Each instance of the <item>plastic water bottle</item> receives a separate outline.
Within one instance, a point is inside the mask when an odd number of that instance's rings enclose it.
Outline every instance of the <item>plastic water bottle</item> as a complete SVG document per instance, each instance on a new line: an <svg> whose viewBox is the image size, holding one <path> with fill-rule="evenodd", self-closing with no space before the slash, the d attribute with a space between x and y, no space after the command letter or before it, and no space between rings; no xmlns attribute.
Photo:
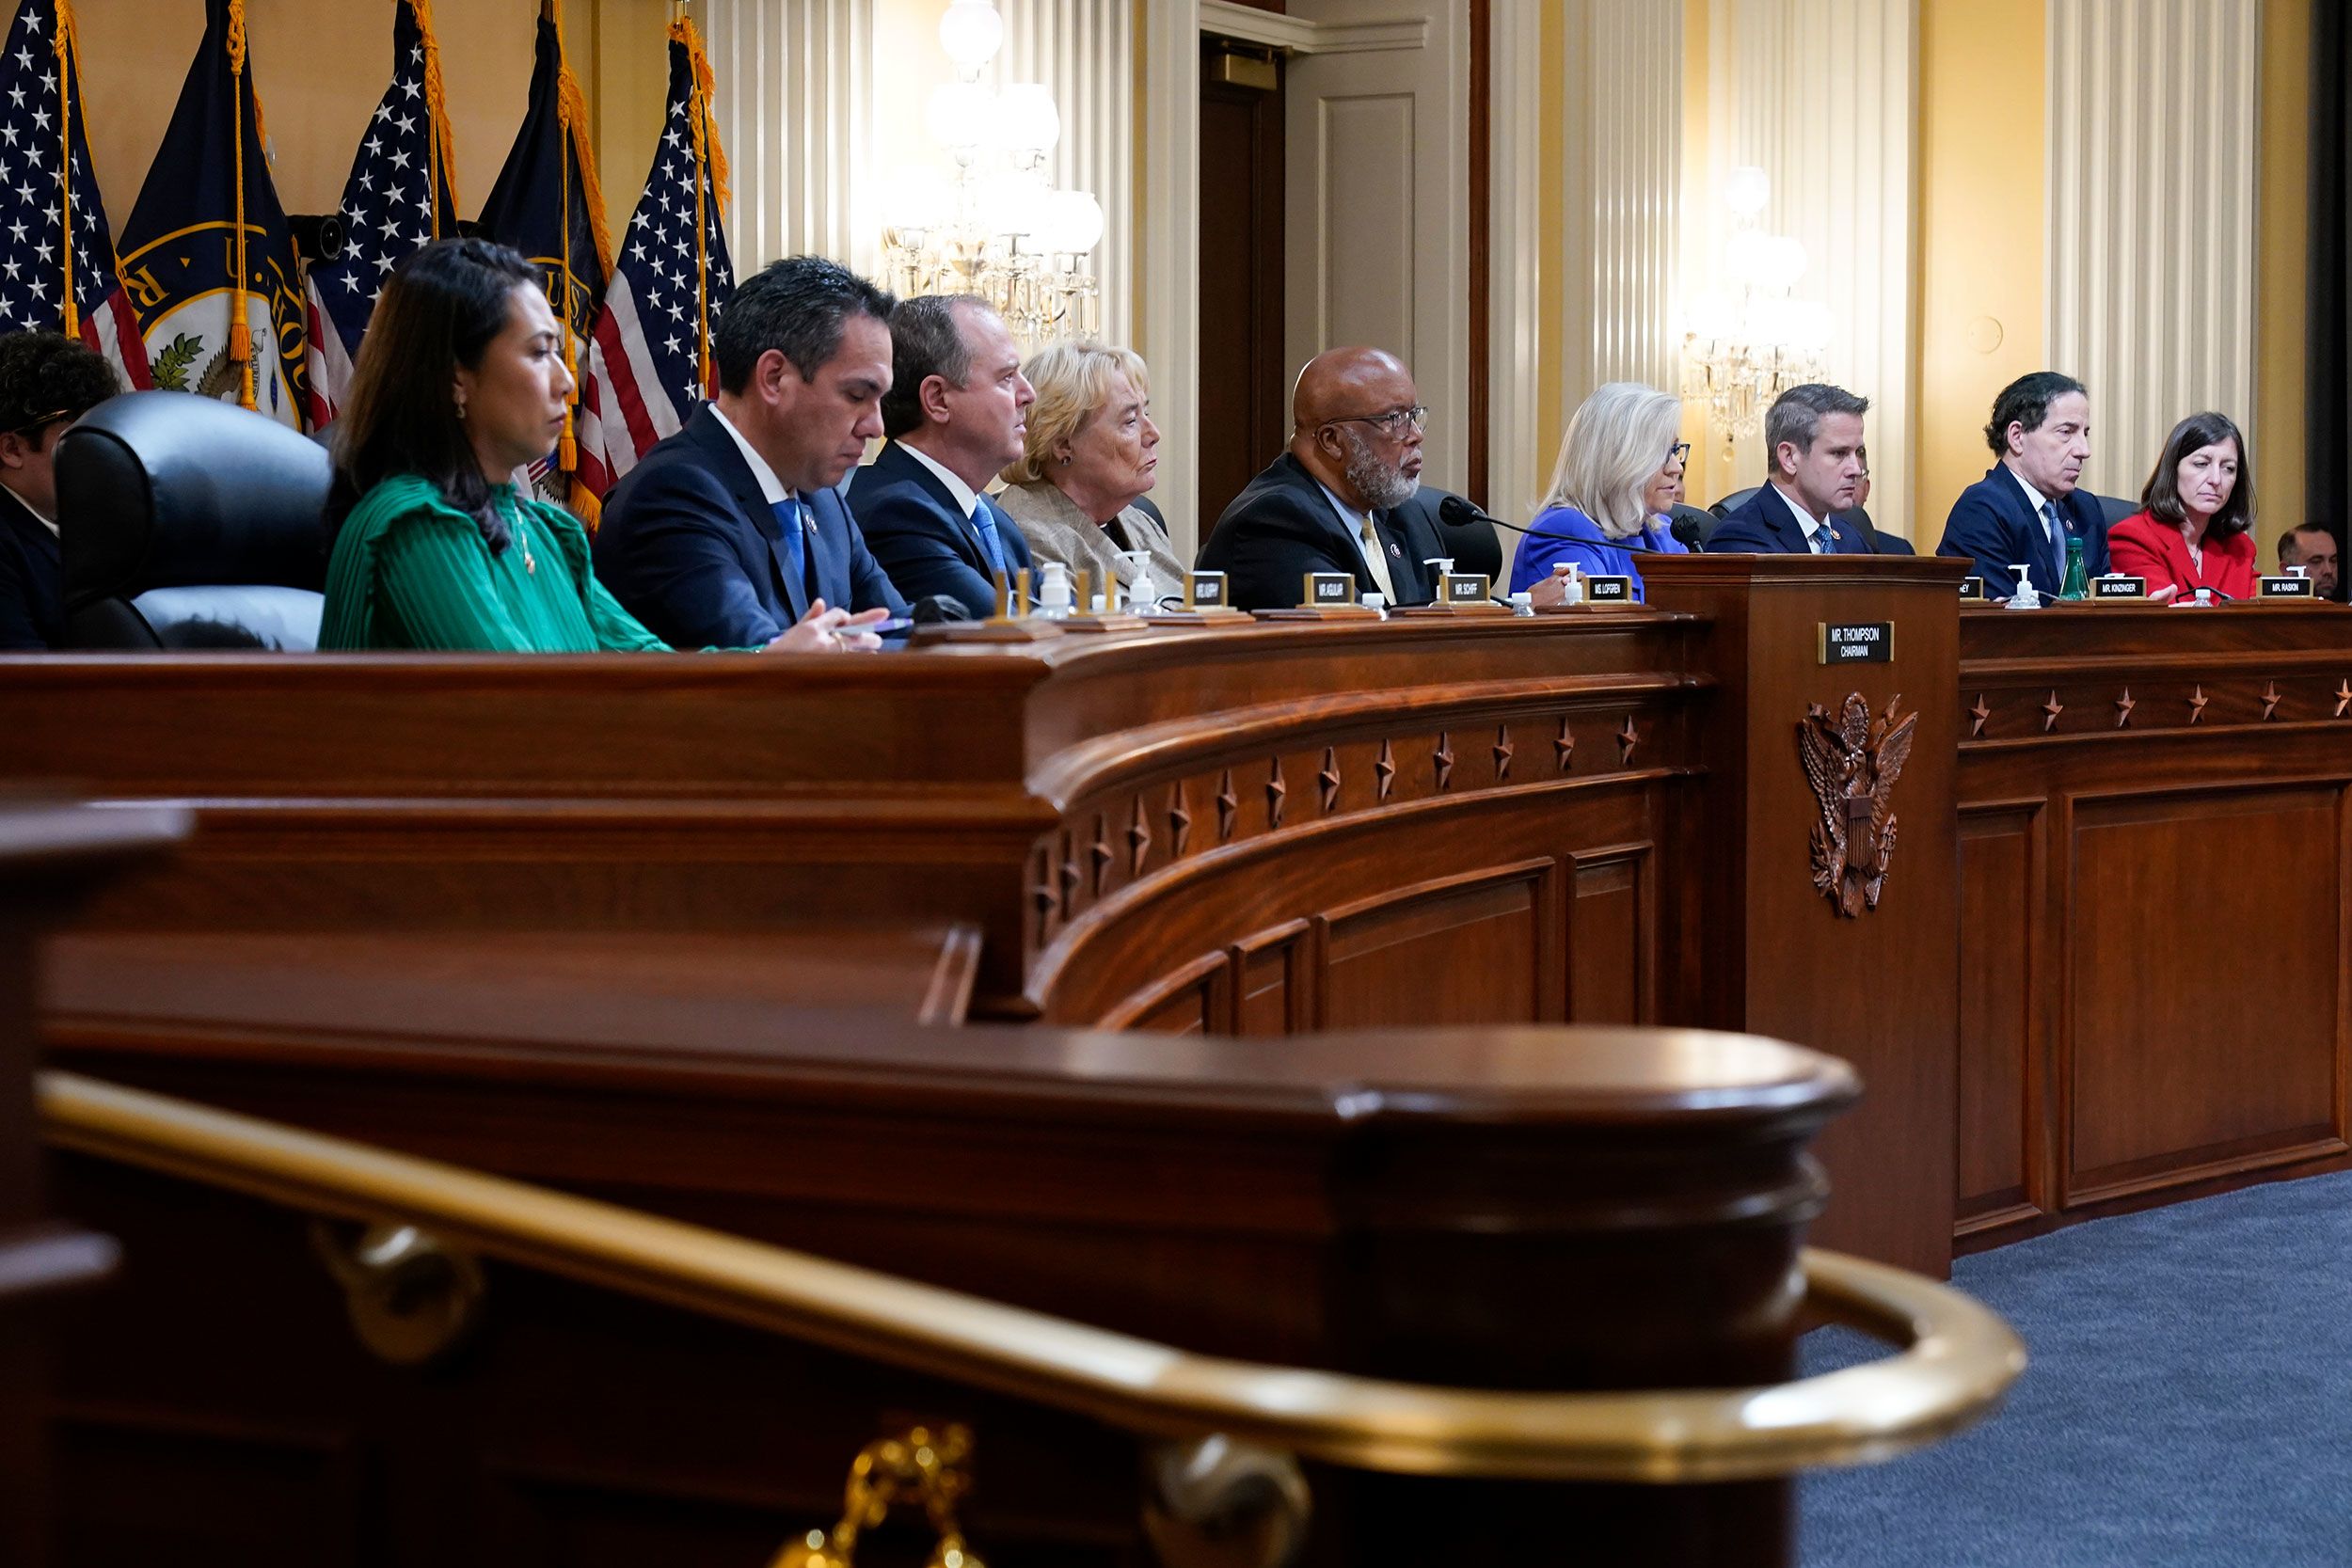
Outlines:
<svg viewBox="0 0 2352 1568"><path fill-rule="evenodd" d="M2059 596L2061 600L2084 600L2088 594L2087 572L2083 542L2079 537L2069 536L2067 543L2065 566Z"/></svg>
<svg viewBox="0 0 2352 1568"><path fill-rule="evenodd" d="M1057 621L1069 618L1073 611L1074 604L1072 580L1067 566L1060 562L1047 561L1042 565L1038 607L1035 612L1039 618Z"/></svg>

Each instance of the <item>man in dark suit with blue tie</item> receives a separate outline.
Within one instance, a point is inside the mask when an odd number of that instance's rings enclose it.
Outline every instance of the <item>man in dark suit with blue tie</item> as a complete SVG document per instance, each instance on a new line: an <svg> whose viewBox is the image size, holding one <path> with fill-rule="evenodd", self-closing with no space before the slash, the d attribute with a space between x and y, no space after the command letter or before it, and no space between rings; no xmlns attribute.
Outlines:
<svg viewBox="0 0 2352 1568"><path fill-rule="evenodd" d="M888 319L894 296L828 260L802 257L777 262L743 283L716 324L713 347L721 391L676 434L652 447L608 496L594 546L596 576L644 626L674 646L759 647L803 619L838 626L853 646L875 646L857 627L907 610L906 602L871 554L856 522L834 488L881 429L880 404L891 379Z"/></svg>
<svg viewBox="0 0 2352 1568"><path fill-rule="evenodd" d="M2096 498L2076 488L2090 452L2088 391L2079 381L2048 370L2020 377L1999 392L1985 435L1997 462L1983 479L1964 489L1951 509L1937 554L1973 559L1989 598L2008 598L2016 591L2014 565L2029 563L2036 589L2056 594L2063 586L2067 539L2082 539L2087 571L2096 577L2108 569L2106 520Z"/></svg>
<svg viewBox="0 0 2352 1568"><path fill-rule="evenodd" d="M1871 542L1855 523L1840 515L1853 507L1867 465L1864 444L1864 419L1869 400L1826 384L1804 384L1784 391L1766 413L1765 435L1772 468L1769 482L1731 513L1706 541L1707 553L1872 553Z"/></svg>
<svg viewBox="0 0 2352 1568"><path fill-rule="evenodd" d="M58 515L53 458L59 436L81 416L121 390L113 368L79 341L54 332L24 332L0 338L0 651L38 651L63 646L65 631Z"/></svg>
<svg viewBox="0 0 2352 1568"><path fill-rule="evenodd" d="M893 384L882 408L889 443L851 481L850 499L879 561L909 597L945 596L958 601L972 620L994 611L993 573L1002 573L1008 583L1033 560L1019 527L985 492L1003 468L1023 456L1025 416L1036 393L1022 372L1019 350L997 312L976 295L946 295L907 298L892 313Z"/></svg>

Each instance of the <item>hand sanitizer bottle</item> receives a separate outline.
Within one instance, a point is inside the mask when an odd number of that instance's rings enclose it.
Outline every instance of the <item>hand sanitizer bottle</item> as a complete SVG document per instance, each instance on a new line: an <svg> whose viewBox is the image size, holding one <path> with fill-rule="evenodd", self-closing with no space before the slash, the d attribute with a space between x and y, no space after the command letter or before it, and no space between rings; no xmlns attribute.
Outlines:
<svg viewBox="0 0 2352 1568"><path fill-rule="evenodd" d="M1040 618L1057 621L1069 618L1074 610L1072 580L1067 566L1060 562L1047 561L1041 564L1041 581L1036 613Z"/></svg>
<svg viewBox="0 0 2352 1568"><path fill-rule="evenodd" d="M2018 563L2011 567L2017 578L2017 586L2007 603L2007 608L2013 610L2038 610L2042 607L2041 596L2032 583L2029 563Z"/></svg>

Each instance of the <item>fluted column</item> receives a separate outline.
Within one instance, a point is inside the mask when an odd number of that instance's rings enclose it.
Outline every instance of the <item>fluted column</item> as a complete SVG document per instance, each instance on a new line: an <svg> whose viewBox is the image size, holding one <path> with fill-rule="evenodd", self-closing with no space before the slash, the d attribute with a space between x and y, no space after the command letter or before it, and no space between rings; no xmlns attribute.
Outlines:
<svg viewBox="0 0 2352 1568"><path fill-rule="evenodd" d="M731 162L734 202L728 239L739 271L746 272L785 255L824 254L868 274L878 262L879 236L870 155L874 92L874 0L704 0L701 8L714 78L714 117Z"/></svg>
<svg viewBox="0 0 2352 1568"><path fill-rule="evenodd" d="M2102 494L2137 497L2170 427L2186 414L2212 407L2250 423L2252 409L2262 7L2241 0L2051 0L2049 8L2049 274L2047 339L2053 366L2085 380L2093 396L2093 451L2084 482Z"/></svg>
<svg viewBox="0 0 2352 1568"><path fill-rule="evenodd" d="M1060 113L1063 134L1048 164L1056 186L1091 191L1104 207L1104 234L1089 263L1102 287L1102 336L1110 342L1127 344L1135 339L1132 291L1135 251L1136 80L1136 16L1132 7L1104 0L998 0L1007 38L993 67L997 83L1036 82L1049 87Z"/></svg>

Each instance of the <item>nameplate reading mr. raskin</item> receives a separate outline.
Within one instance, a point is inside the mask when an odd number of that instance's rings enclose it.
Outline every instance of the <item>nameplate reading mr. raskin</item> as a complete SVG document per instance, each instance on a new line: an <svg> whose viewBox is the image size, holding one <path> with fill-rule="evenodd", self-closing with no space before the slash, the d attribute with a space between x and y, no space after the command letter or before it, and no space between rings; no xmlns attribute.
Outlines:
<svg viewBox="0 0 2352 1568"><path fill-rule="evenodd" d="M1819 661L1823 664L1864 662L1886 663L1892 660L1892 623L1819 623Z"/></svg>
<svg viewBox="0 0 2352 1568"><path fill-rule="evenodd" d="M2265 576L2258 578L2258 598L2295 598L2311 599L2316 597L2316 582L2309 577L2288 575Z"/></svg>

